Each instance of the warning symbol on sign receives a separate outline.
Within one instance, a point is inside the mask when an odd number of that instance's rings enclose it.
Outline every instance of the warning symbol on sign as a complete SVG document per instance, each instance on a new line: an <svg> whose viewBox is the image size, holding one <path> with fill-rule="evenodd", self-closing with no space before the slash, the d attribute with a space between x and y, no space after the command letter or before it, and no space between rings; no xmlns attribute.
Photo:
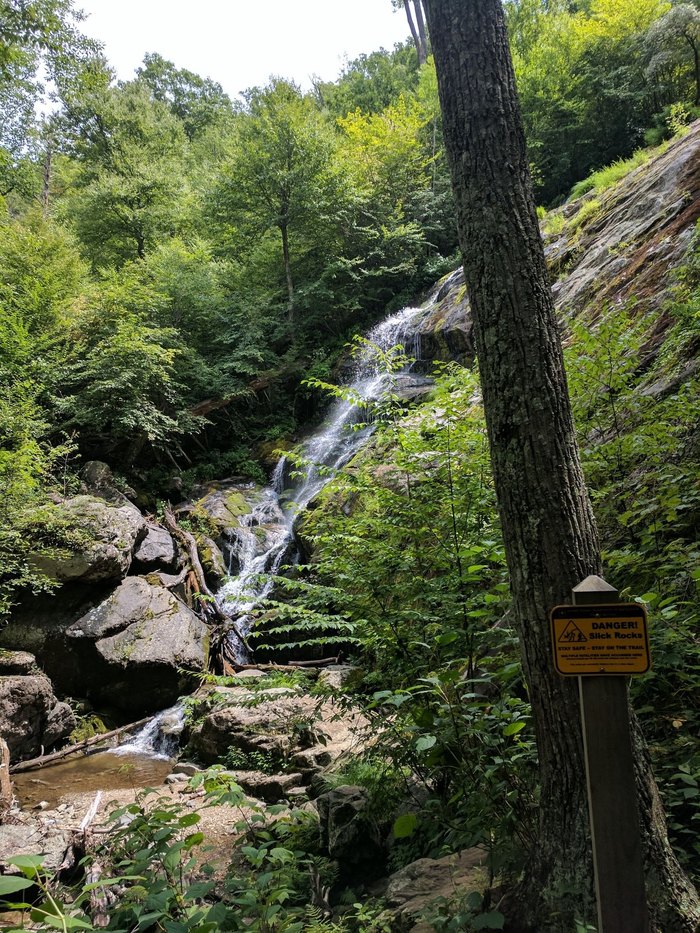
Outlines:
<svg viewBox="0 0 700 933"><path fill-rule="evenodd" d="M572 619L571 619L559 638L559 642L572 643L584 643L588 640L584 634L575 623Z"/></svg>

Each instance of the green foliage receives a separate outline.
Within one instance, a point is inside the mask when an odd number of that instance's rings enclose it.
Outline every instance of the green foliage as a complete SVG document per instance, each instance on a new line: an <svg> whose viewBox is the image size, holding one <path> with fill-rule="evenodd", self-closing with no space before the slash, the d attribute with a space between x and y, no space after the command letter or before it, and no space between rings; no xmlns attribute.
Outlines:
<svg viewBox="0 0 700 933"><path fill-rule="evenodd" d="M700 551L697 546L700 494L697 483L700 454L696 440L699 409L697 377L674 385L674 371L687 352L688 335L681 324L670 329L664 349L650 373L641 368L647 330L644 323L617 309L606 313L593 331L575 324L568 356L568 370L585 470L590 483L604 544L608 578L623 586L625 596L645 601L651 614L652 671L632 684L635 704L653 748L659 780L669 809L674 813L669 829L679 852L691 870L696 853L687 831L700 816L692 781L698 753L696 704L700 651L697 634L700 621ZM696 304L699 285L695 273L697 243L693 243L679 278L680 309ZM674 298L668 307L673 315Z"/></svg>
<svg viewBox="0 0 700 933"><path fill-rule="evenodd" d="M635 169L661 153L665 147L658 147L654 149L638 149L630 158L617 160L609 165L594 172L586 178L574 185L571 192L571 198L577 198L590 191L594 191L599 194L613 187Z"/></svg>

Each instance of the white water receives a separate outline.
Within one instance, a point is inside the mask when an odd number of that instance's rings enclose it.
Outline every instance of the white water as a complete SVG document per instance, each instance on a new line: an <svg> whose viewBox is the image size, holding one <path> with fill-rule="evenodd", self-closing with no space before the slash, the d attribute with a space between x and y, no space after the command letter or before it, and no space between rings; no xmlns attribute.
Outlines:
<svg viewBox="0 0 700 933"><path fill-rule="evenodd" d="M174 758L179 744L179 737L183 730L185 721L185 711L184 704L178 704L159 713L148 722L130 741L110 750L111 754L122 756L147 754L153 757L164 759Z"/></svg>

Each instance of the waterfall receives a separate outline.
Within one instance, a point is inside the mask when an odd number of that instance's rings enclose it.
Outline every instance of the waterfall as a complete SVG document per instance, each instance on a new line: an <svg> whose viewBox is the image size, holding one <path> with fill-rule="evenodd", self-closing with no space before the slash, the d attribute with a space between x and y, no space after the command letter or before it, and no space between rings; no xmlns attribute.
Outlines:
<svg viewBox="0 0 700 933"><path fill-rule="evenodd" d="M175 757L179 746L179 737L183 730L185 721L185 706L181 703L159 713L146 723L146 725L127 742L110 751L111 755L127 755L131 754L146 755L164 759L169 759Z"/></svg>
<svg viewBox="0 0 700 933"><path fill-rule="evenodd" d="M338 400L333 403L324 422L302 446L301 455L302 466L291 485L285 490L286 458L282 457L273 471L270 482L252 512L242 518L230 551L230 571L237 571L222 587L217 596L223 611L236 622L237 629L244 636L251 630L251 610L269 595L280 566L294 557L294 522L299 513L305 509L337 471L357 453L373 430L372 424L364 424L365 406L382 398L410 371L410 365L401 373L388 373L381 367L375 347L385 352L400 344L409 358L419 361L421 347L416 325L418 320L427 314L440 293L437 287L423 306L406 308L376 325L366 336L367 343L357 355L346 387L354 401ZM229 646L234 657L242 664L248 660L247 650L235 636L230 635Z"/></svg>

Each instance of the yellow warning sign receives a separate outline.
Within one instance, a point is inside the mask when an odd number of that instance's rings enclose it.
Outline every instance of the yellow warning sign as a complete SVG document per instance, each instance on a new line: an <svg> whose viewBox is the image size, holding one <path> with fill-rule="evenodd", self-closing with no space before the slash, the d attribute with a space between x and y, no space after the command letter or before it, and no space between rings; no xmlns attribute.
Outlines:
<svg viewBox="0 0 700 933"><path fill-rule="evenodd" d="M567 676L600 675L629 675L646 673L651 665L646 612L642 606L636 603L618 603L620 604L585 606L558 606L551 611L551 629L555 668L561 674Z"/></svg>

